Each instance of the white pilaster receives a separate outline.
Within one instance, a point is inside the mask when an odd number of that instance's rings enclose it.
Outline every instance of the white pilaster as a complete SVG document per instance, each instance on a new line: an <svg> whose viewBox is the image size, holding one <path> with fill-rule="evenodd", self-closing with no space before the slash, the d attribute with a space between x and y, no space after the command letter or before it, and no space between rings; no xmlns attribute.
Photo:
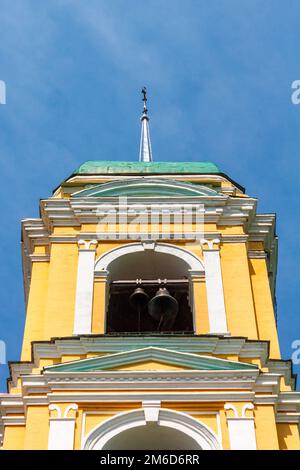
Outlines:
<svg viewBox="0 0 300 470"><path fill-rule="evenodd" d="M202 239L201 242L203 253L205 269L206 287L209 319L210 331L211 334L228 334L227 325L222 278L221 269L219 249L214 247L214 245L219 245L220 241L219 239L208 240Z"/></svg>
<svg viewBox="0 0 300 470"><path fill-rule="evenodd" d="M250 403L244 406L242 412L241 416L239 416L236 407L232 404L225 404L224 408L226 411L233 410L235 416L231 417L227 417L227 421L230 444L231 450L257 450L256 442L256 438L254 421L254 417L245 417L246 410L253 410L254 406Z"/></svg>
<svg viewBox="0 0 300 470"><path fill-rule="evenodd" d="M86 240L78 240L79 250L77 278L75 309L74 327L73 334L91 334L92 316L93 292L94 274L95 252L96 252L95 247L97 244L97 240L84 241Z"/></svg>
<svg viewBox="0 0 300 470"><path fill-rule="evenodd" d="M75 404L69 405L65 412L62 418L61 410L59 406L52 404L54 405L49 405L49 410L50 412L55 410L57 413L56 418L50 417L49 424L48 450L73 450L74 446L74 440L75 426L76 416L68 417L69 412L72 410L76 411L79 407Z"/></svg>

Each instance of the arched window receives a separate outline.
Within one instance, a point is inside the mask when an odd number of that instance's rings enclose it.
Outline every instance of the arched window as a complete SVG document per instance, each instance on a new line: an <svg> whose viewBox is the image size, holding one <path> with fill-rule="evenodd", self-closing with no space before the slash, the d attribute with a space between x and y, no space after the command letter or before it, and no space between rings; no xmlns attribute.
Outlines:
<svg viewBox="0 0 300 470"><path fill-rule="evenodd" d="M197 450L221 450L222 448L218 437L207 425L184 413L162 408L158 410L156 420L147 420L144 409L139 409L127 412L123 412L113 417L106 420L92 430L87 436L83 445L83 449L88 450L112 450L116 449L127 450L131 449L136 450L140 449L155 450L167 449L172 450Z"/></svg>
<svg viewBox="0 0 300 470"><path fill-rule="evenodd" d="M197 268L203 271L202 263L195 255L177 247L166 244L151 244L133 243L108 253L98 260L96 264L96 270L104 269L108 271L107 285L108 285L106 308L106 333L110 334L125 333L190 333L194 332L193 309L193 293L190 276L191 269Z"/></svg>

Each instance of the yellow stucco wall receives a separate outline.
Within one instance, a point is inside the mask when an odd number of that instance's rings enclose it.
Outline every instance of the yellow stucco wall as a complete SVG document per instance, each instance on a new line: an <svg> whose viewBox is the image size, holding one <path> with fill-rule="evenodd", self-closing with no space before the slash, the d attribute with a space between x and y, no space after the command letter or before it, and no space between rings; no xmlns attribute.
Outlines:
<svg viewBox="0 0 300 470"><path fill-rule="evenodd" d="M243 336L253 340L258 338L252 291L250 277L246 244L244 243L223 243L220 248L221 266L223 282L225 303L227 318L228 330L232 336Z"/></svg>
<svg viewBox="0 0 300 470"><path fill-rule="evenodd" d="M278 434L279 446L281 450L300 450L299 429L297 423L278 423L277 426Z"/></svg>
<svg viewBox="0 0 300 470"><path fill-rule="evenodd" d="M43 450L48 448L49 419L49 414L48 407L44 406L32 406L27 407L26 426L24 445L24 450Z"/></svg>
<svg viewBox="0 0 300 470"><path fill-rule="evenodd" d="M44 338L45 305L46 305L48 282L49 262L33 262L32 267L32 274L27 309L22 351L21 360L31 360L31 342L35 340Z"/></svg>
<svg viewBox="0 0 300 470"><path fill-rule="evenodd" d="M255 310L257 322L258 334L259 339L264 340L270 340L270 357L276 359L280 358L280 353L278 337L274 314L274 309L269 285L267 268L265 259L249 259L249 265Z"/></svg>
<svg viewBox="0 0 300 470"><path fill-rule="evenodd" d="M4 439L3 448L6 450L20 450L24 449L25 428L25 424L24 426L17 425L19 426L8 426L5 428Z"/></svg>
<svg viewBox="0 0 300 470"><path fill-rule="evenodd" d="M254 411L255 423L256 436L257 446L258 450L278 450L279 446L276 423L275 420L274 406L270 405L257 405Z"/></svg>
<svg viewBox="0 0 300 470"><path fill-rule="evenodd" d="M77 273L78 257L78 248L76 243L54 243L51 247L51 252L48 287L45 315L44 332L44 339L48 339L52 337L58 337L69 336L73 334L74 314L75 300Z"/></svg>

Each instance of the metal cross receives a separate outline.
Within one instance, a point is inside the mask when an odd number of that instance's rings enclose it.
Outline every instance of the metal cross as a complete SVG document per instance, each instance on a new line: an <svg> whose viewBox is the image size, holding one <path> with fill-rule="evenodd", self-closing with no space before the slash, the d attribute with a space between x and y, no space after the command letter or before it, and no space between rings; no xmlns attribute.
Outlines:
<svg viewBox="0 0 300 470"><path fill-rule="evenodd" d="M144 109L148 108L147 107L146 102L147 104L147 91L146 87L143 87L142 91L141 92L143 95L142 101L144 102Z"/></svg>

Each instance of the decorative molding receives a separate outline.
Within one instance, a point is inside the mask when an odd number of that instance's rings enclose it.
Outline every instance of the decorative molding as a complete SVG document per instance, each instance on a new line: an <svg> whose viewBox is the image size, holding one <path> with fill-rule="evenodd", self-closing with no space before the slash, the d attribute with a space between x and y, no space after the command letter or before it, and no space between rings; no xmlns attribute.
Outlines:
<svg viewBox="0 0 300 470"><path fill-rule="evenodd" d="M251 259L267 259L267 253L263 251L259 250L248 250L248 258Z"/></svg>
<svg viewBox="0 0 300 470"><path fill-rule="evenodd" d="M50 260L50 256L45 254L32 254L28 256L30 257L31 262L49 262Z"/></svg>
<svg viewBox="0 0 300 470"><path fill-rule="evenodd" d="M296 413L282 413L277 412L276 415L276 423L283 423L296 424L300 425L300 412Z"/></svg>
<svg viewBox="0 0 300 470"><path fill-rule="evenodd" d="M158 425L175 429L190 437L196 442L200 449L207 450L219 450L222 448L217 435L207 426L200 421L184 413L164 408L155 407L156 412L146 413L152 422L156 417L157 409L159 414ZM145 417L145 408L120 413L104 421L89 432L84 441L83 449L88 450L102 450L110 440L121 432L137 427L146 426L148 422Z"/></svg>
<svg viewBox="0 0 300 470"><path fill-rule="evenodd" d="M59 405L54 404L50 404L48 407L50 413L50 415L52 411L56 411L57 412L57 416L54 418L59 419L63 418L62 417L62 414L61 407L57 406Z"/></svg>
<svg viewBox="0 0 300 470"><path fill-rule="evenodd" d="M246 412L248 410L253 410L254 408L254 407L253 403L247 403L243 406L242 411L240 417L239 415L236 406L231 403L226 403L224 406L225 411L227 411L232 410L234 413L234 418L247 419ZM230 417L227 417L227 419L230 419Z"/></svg>
<svg viewBox="0 0 300 470"><path fill-rule="evenodd" d="M109 270L108 268L111 262L120 257L126 255L138 252L142 252L146 249L148 249L147 242L139 243L133 242L113 249L105 253L96 260L95 265L95 272L99 272ZM203 263L195 254L187 250L177 246L164 243L155 243L154 247L152 248L153 244L152 241L151 247L156 253L163 253L178 257L182 260L185 261L189 269L194 270L200 271L204 271Z"/></svg>
<svg viewBox="0 0 300 470"><path fill-rule="evenodd" d="M88 240L83 239L79 239L77 243L78 243L79 249L81 251L95 251L97 246L98 242L96 239ZM94 245L96 246L93 248L91 248L93 244Z"/></svg>
<svg viewBox="0 0 300 470"><path fill-rule="evenodd" d="M206 391L213 390L218 391L227 390L231 391L235 390L252 391L259 375L259 371L200 371L189 371L185 370L179 371L162 370L142 371L114 371L88 372L54 372L35 377L30 376L22 378L22 387L26 396L39 393L49 393L57 390L70 391L72 390L93 391L101 390L106 391L123 391L129 389L133 391L176 391L180 385L181 390L190 391L197 390Z"/></svg>
<svg viewBox="0 0 300 470"><path fill-rule="evenodd" d="M224 391L220 390L206 391L186 391L182 392L170 391L164 391L159 392L150 390L140 391L125 392L121 394L119 392L106 392L96 391L92 394L89 392L75 390L73 388L72 392L62 394L54 390L49 397L39 397L25 396L23 401L27 404L44 404L50 401L54 403L64 403L68 402L85 403L83 402L92 403L106 402L117 403L126 403L141 402L145 400L149 400L172 401L176 402L180 401L197 402L201 403L209 401L223 402L242 401L254 401L255 397L254 392L246 390L244 391Z"/></svg>
<svg viewBox="0 0 300 470"><path fill-rule="evenodd" d="M142 406L144 410L145 419L146 423L151 422L158 422L160 409L161 409L161 401L157 400L146 400L142 402Z"/></svg>
<svg viewBox="0 0 300 470"><path fill-rule="evenodd" d="M144 348L106 355L97 356L90 358L73 361L65 363L48 366L44 369L44 373L48 374L60 372L88 372L105 370L148 361L158 361L166 364L180 366L198 370L207 371L211 370L216 371L224 371L229 370L234 371L238 370L249 371L259 371L256 365L196 354L183 352L162 348L149 346Z"/></svg>
<svg viewBox="0 0 300 470"><path fill-rule="evenodd" d="M63 417L62 416L61 408L55 404L50 404L48 407L50 412L56 410L58 416L55 418L50 418L49 422L48 450L72 450L74 445L75 423L75 417L69 417L68 415L71 410L76 411L78 410L78 404L71 403L65 410Z"/></svg>
<svg viewBox="0 0 300 470"><path fill-rule="evenodd" d="M250 418L246 417L246 411L255 409L253 403L247 403L243 406L242 411L240 417L239 415L236 406L231 403L226 403L224 406L225 411L233 410L234 414L234 417L229 417L227 414L227 423L231 450L256 450L256 440L254 422L254 418L252 417Z"/></svg>
<svg viewBox="0 0 300 470"><path fill-rule="evenodd" d="M150 336L134 335L126 337L126 344L121 336L101 335L93 335L89 336L80 336L72 338L55 338L51 341L33 342L33 362L29 363L25 362L10 363L11 377L10 386L16 386L18 378L22 375L26 375L31 374L33 368L38 367L40 360L44 358L59 359L66 355L75 355L115 353L144 348L145 340L149 346L176 350L191 353L211 354L215 356L222 355L235 355L241 359L245 360L255 358L261 361L262 366L268 368L270 373L275 373L284 376L286 384L289 384L291 380L291 365L290 361L268 361L268 341L248 340L246 338L228 337L226 338L213 335L192 335Z"/></svg>
<svg viewBox="0 0 300 470"><path fill-rule="evenodd" d="M200 242L201 245L204 250L206 245L207 247L207 249L211 251L212 250L214 250L214 246L215 245L217 245L217 248L215 248L216 249L218 250L219 249L220 239L216 238L212 238L214 239L201 239Z"/></svg>

